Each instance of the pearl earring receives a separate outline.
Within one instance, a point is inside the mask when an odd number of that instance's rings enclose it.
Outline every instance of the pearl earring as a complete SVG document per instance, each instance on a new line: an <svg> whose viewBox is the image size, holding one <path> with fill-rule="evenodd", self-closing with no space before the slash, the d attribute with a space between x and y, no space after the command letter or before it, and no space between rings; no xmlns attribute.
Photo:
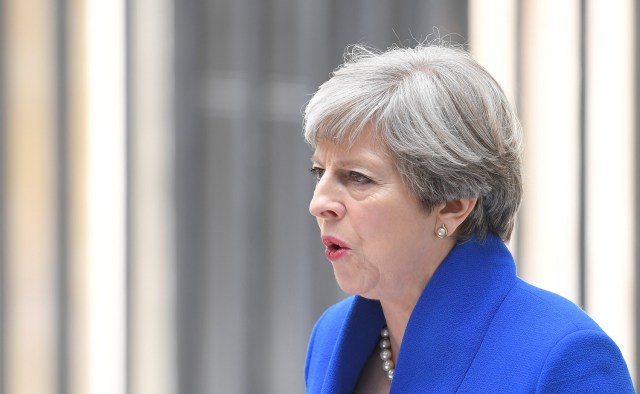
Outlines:
<svg viewBox="0 0 640 394"><path fill-rule="evenodd" d="M448 235L448 231L446 227L443 222L441 227L437 229L437 231L436 233L439 238L444 238Z"/></svg>

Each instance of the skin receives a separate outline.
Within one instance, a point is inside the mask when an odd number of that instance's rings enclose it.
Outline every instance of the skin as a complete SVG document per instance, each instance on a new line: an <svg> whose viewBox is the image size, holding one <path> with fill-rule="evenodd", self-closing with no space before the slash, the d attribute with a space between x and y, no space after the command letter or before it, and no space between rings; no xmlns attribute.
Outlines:
<svg viewBox="0 0 640 394"><path fill-rule="evenodd" d="M316 217L322 236L332 236L347 244L348 250L341 258L331 261L337 282L344 292L380 300L389 330L394 364L397 359L405 329L411 313L421 293L437 268L455 244L455 231L475 206L476 199L460 199L441 204L429 212L407 188L390 154L378 143L370 129L366 129L351 146L322 140L317 143L313 158L312 172L316 177L317 184L309 208L310 213ZM378 382L389 382L379 379L382 369L364 367L363 377ZM443 239L436 237L436 231L443 223L449 231L449 236Z"/></svg>

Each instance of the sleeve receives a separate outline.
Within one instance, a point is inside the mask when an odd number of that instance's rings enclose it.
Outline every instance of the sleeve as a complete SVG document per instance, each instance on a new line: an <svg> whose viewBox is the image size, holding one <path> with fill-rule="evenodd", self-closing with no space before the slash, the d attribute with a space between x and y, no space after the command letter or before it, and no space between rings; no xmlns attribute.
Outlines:
<svg viewBox="0 0 640 394"><path fill-rule="evenodd" d="M541 373L536 392L541 393L636 393L626 364L618 347L604 332L595 330L582 330L571 333L558 342L548 355Z"/></svg>

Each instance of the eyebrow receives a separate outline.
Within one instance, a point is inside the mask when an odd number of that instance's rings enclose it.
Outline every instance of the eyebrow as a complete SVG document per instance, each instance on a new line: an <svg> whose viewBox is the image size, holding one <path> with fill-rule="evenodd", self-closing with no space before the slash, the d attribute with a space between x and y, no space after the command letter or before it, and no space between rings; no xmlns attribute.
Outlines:
<svg viewBox="0 0 640 394"><path fill-rule="evenodd" d="M350 155L346 158L336 158L333 163L338 166L362 165L367 164L371 164L375 166L384 165L384 162L388 156L383 152L372 152L371 150L362 152L354 156ZM310 159L312 163L320 161L316 149Z"/></svg>
<svg viewBox="0 0 640 394"><path fill-rule="evenodd" d="M360 166L367 166L372 165L377 167L382 164L381 161L378 161L380 158L376 156L372 156L372 158L364 157L359 156L359 157L351 159L339 159L334 161L334 164L339 167ZM315 153L310 159L311 163L315 163L319 161Z"/></svg>

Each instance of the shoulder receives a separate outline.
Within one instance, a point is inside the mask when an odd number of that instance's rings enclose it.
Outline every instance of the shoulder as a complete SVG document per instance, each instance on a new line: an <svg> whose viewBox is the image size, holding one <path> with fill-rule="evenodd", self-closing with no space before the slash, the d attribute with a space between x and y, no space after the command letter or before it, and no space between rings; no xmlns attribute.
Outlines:
<svg viewBox="0 0 640 394"><path fill-rule="evenodd" d="M567 299L557 294L541 289L519 279L516 284L503 303L503 307L515 316L519 316L526 320L537 320L541 326L545 327L547 332L550 334L557 332L563 333L566 330L586 329L601 330L599 326L579 307L574 303Z"/></svg>
<svg viewBox="0 0 640 394"><path fill-rule="evenodd" d="M574 392L598 392L635 393L633 385L625 362L620 351L614 342L601 330L580 329L565 336L558 341L548 354L541 372L536 391L543 393Z"/></svg>
<svg viewBox="0 0 640 394"><path fill-rule="evenodd" d="M627 366L618 347L608 335L578 306L561 296L538 288L518 279L516 284L505 298L495 316L487 336L485 344L493 343L489 350L493 357L502 358L499 362L506 374L513 373L514 378L528 381L527 385L537 386L537 392L551 393L560 392L579 392L583 389L592 392L634 392ZM529 366L527 373L522 373L521 367L523 363Z"/></svg>
<svg viewBox="0 0 640 394"><path fill-rule="evenodd" d="M540 355L552 348L556 342L567 335L580 330L602 331L600 327L581 309L572 302L559 295L536 287L518 279L515 284L503 299L493 317L487 333L490 338L496 337L495 346L505 345L512 349L520 349L524 352Z"/></svg>

